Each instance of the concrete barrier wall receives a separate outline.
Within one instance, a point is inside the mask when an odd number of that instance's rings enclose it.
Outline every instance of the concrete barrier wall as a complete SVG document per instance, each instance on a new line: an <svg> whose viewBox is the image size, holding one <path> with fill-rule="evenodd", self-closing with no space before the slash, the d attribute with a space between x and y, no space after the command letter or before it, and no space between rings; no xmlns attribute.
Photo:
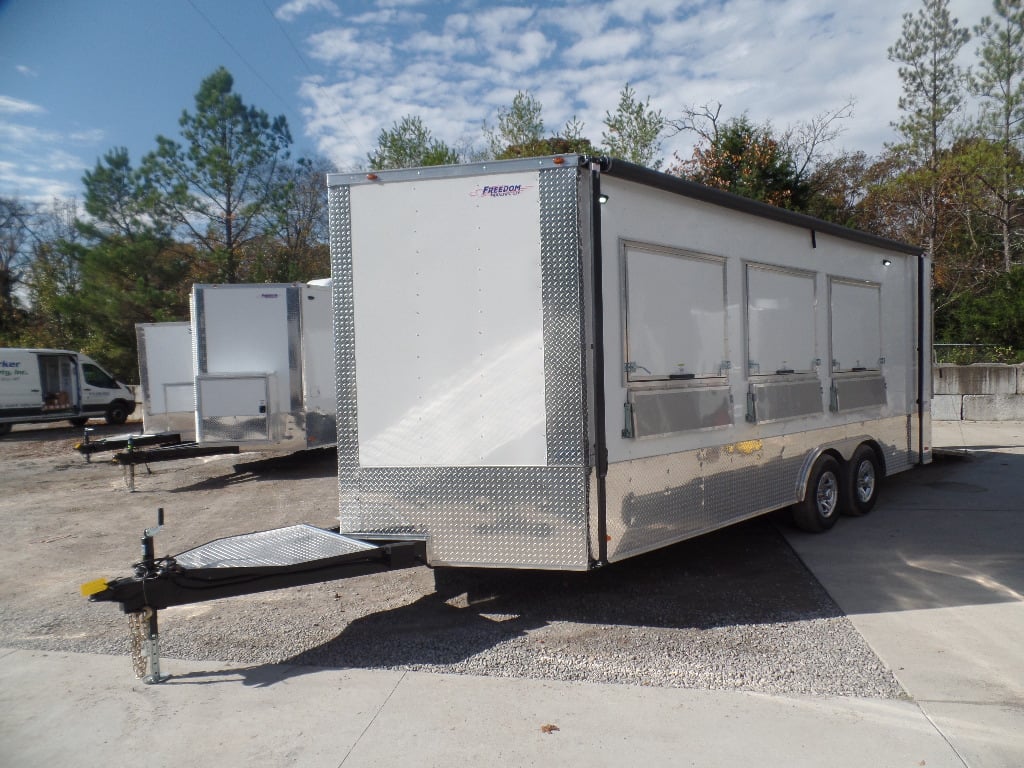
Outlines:
<svg viewBox="0 0 1024 768"><path fill-rule="evenodd" d="M933 367L932 418L936 420L961 420L984 421L1024 420L1024 365L978 364L965 366L941 364Z"/></svg>

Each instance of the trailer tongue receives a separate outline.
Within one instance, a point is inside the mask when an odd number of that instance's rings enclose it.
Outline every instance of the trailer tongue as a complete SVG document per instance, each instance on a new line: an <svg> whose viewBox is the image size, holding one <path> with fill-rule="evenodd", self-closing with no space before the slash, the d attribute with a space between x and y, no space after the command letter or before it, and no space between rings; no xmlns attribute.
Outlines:
<svg viewBox="0 0 1024 768"><path fill-rule="evenodd" d="M426 542L421 538L404 540L368 541L343 535L338 532L303 524L217 539L174 556L155 558L152 538L163 525L163 512L161 508L158 513L158 527L145 530L142 539L142 560L134 566L134 576L111 580L99 579L82 585L80 592L94 602L117 602L131 619L133 660L136 674L149 684L165 680L159 670L159 637L157 611L164 608L417 566L426 563Z"/></svg>

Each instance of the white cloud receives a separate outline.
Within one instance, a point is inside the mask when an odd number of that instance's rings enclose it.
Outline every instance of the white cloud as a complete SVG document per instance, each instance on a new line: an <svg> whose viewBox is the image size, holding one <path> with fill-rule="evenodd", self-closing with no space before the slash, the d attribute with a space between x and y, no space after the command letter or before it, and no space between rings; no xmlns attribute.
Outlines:
<svg viewBox="0 0 1024 768"><path fill-rule="evenodd" d="M15 70L20 74L26 77L34 78L38 77L38 73L34 70L26 65L16 65Z"/></svg>
<svg viewBox="0 0 1024 768"><path fill-rule="evenodd" d="M886 49L900 36L902 11L913 4L874 0L852 3L812 0L611 0L602 3L556 0L543 5L489 5L467 13L465 4L426 2L378 2L373 11L347 17L339 29L319 33L309 40L315 58L335 65L338 72L302 92L308 105L308 133L341 168L363 163L379 132L406 114L420 115L436 136L452 144L471 138L482 145L481 123L494 121L498 108L508 106L517 91L528 90L542 101L547 130L558 131L573 115L585 122L585 135L600 142L605 112L614 109L626 81L669 118L679 117L685 106L722 102L724 119L746 113L755 121L769 120L780 129L856 99L855 116L844 121L845 132L835 148L877 153L896 136L890 124L898 115L899 81ZM977 21L976 0L951 0L952 9L966 27ZM693 136L667 137L662 152L689 154Z"/></svg>
<svg viewBox="0 0 1024 768"><path fill-rule="evenodd" d="M310 54L315 58L329 64L337 64L344 69L363 69L369 66L378 66L388 64L392 58L390 44L386 41L361 39L355 29L334 28L314 35L309 38L311 49Z"/></svg>
<svg viewBox="0 0 1024 768"><path fill-rule="evenodd" d="M289 22L308 12L317 11L324 11L335 17L339 16L340 12L336 4L330 0L291 0L278 8L274 13L275 17L283 21Z"/></svg>
<svg viewBox="0 0 1024 768"><path fill-rule="evenodd" d="M44 108L36 104L0 94L0 113L15 114L41 114L47 112Z"/></svg>
<svg viewBox="0 0 1024 768"><path fill-rule="evenodd" d="M566 51L563 57L573 64L595 62L620 61L644 43L647 38L646 34L637 30L617 29L604 32L600 34L586 37Z"/></svg>

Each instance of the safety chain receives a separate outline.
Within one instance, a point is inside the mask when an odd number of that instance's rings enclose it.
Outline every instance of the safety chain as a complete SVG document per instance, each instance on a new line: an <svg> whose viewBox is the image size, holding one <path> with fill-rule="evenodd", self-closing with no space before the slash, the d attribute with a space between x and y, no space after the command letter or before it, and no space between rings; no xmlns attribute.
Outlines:
<svg viewBox="0 0 1024 768"><path fill-rule="evenodd" d="M147 607L141 611L128 613L129 627L130 653L135 678L142 679L146 677L148 665L147 656L144 652L149 640L149 621L152 609Z"/></svg>

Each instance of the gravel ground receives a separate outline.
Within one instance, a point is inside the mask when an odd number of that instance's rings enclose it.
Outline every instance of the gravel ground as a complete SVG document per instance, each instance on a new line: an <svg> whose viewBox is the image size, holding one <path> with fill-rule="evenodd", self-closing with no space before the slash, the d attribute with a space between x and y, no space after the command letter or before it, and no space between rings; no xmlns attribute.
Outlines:
<svg viewBox="0 0 1024 768"><path fill-rule="evenodd" d="M284 661L299 666L379 668L789 694L834 695L892 698L904 695L896 681L788 546L778 529L785 519L776 514L587 574L475 571L435 571L422 567L169 609L160 613L162 651L165 658L237 662L253 666ZM256 462L258 454L161 463L138 475L136 493L127 493L120 469L99 458L89 465L73 449L78 429L21 427L0 441L0 553L6 568L0 569L0 646L125 655L125 675L129 676L127 620L114 604L91 604L77 594L78 584L95 578L127 575L138 555L141 530L154 524L156 507L166 508L166 527L157 537L157 555L176 553L217 537L301 522L329 527L337 515L333 455L318 452L293 461ZM97 425L95 438L126 431Z"/></svg>

